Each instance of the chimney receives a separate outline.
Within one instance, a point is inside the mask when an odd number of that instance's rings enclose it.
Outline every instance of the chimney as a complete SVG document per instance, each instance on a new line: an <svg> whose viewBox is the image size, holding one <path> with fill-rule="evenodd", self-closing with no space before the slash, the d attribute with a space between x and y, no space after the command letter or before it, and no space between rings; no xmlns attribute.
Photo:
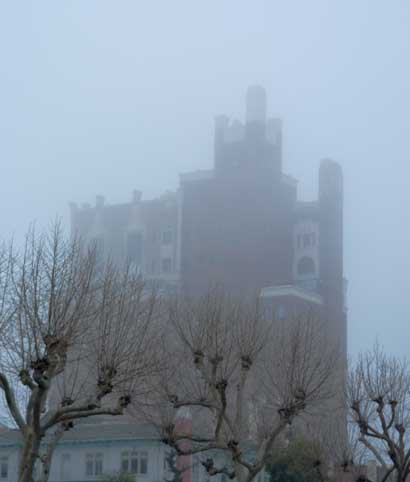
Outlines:
<svg viewBox="0 0 410 482"><path fill-rule="evenodd" d="M142 197L142 191L134 189L132 195L132 202L135 203L139 203L141 201Z"/></svg>
<svg viewBox="0 0 410 482"><path fill-rule="evenodd" d="M256 141L257 143L266 138L266 113L267 109L266 104L266 92L263 87L255 85L248 88L246 95L246 137L250 140Z"/></svg>
<svg viewBox="0 0 410 482"><path fill-rule="evenodd" d="M96 206L97 208L101 208L104 207L105 200L104 196L98 195L96 197Z"/></svg>
<svg viewBox="0 0 410 482"><path fill-rule="evenodd" d="M246 94L246 123L248 124L257 122L258 123L265 124L266 120L266 113L267 109L266 104L266 92L264 88L258 85L254 85L249 87Z"/></svg>

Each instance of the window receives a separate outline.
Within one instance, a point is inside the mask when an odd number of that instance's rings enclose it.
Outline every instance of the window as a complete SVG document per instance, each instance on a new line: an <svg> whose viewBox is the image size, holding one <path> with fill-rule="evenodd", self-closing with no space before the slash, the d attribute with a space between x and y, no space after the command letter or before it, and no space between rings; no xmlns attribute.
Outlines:
<svg viewBox="0 0 410 482"><path fill-rule="evenodd" d="M162 272L165 273L170 273L172 269L172 262L171 258L163 258L162 261Z"/></svg>
<svg viewBox="0 0 410 482"><path fill-rule="evenodd" d="M137 474L144 475L148 473L148 453L145 451L125 451L121 453L121 471L125 473Z"/></svg>
<svg viewBox="0 0 410 482"><path fill-rule="evenodd" d="M296 238L296 244L298 249L302 248L308 248L316 245L316 233L314 232L309 232L311 233L298 234Z"/></svg>
<svg viewBox="0 0 410 482"><path fill-rule="evenodd" d="M171 229L167 229L169 230L163 231L162 236L162 244L168 245L172 243L173 237L173 233Z"/></svg>
<svg viewBox="0 0 410 482"><path fill-rule="evenodd" d="M312 246L315 246L316 244L316 234L317 233L313 232L311 234L311 242Z"/></svg>
<svg viewBox="0 0 410 482"><path fill-rule="evenodd" d="M102 475L103 471L103 454L101 453L97 453L93 454L86 454L86 476L90 477L94 476L98 476Z"/></svg>
<svg viewBox="0 0 410 482"><path fill-rule="evenodd" d="M148 454L145 452L140 452L140 474L147 474L148 470Z"/></svg>
<svg viewBox="0 0 410 482"><path fill-rule="evenodd" d="M61 456L61 471L60 478L63 480L70 480L71 476L71 454L67 453L63 453Z"/></svg>
<svg viewBox="0 0 410 482"><path fill-rule="evenodd" d="M8 471L9 465L8 456L3 456L1 457L0 458L0 478L3 479L7 479L8 477Z"/></svg>
<svg viewBox="0 0 410 482"><path fill-rule="evenodd" d="M312 258L308 257L304 257L299 260L297 267L297 271L299 275L305 275L314 274L315 272L315 264Z"/></svg>
<svg viewBox="0 0 410 482"><path fill-rule="evenodd" d="M142 255L143 243L142 234L139 232L131 232L127 234L126 247L126 251L127 261L131 262L140 267L142 260Z"/></svg>

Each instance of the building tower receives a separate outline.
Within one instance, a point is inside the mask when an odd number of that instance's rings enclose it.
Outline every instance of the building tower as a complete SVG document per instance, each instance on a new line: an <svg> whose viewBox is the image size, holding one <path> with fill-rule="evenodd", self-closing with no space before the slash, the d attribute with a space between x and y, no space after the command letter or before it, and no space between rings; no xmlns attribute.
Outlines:
<svg viewBox="0 0 410 482"><path fill-rule="evenodd" d="M262 86L249 87L246 98L246 122L231 121L223 115L215 119L215 145L214 166L212 170L181 175L181 281L183 290L193 293L201 293L213 283L223 284L230 291L237 293L258 293L262 287L274 284L285 284L291 282L292 239L293 211L296 200L296 184L293 179L282 174L281 124L278 119L266 119L266 94Z"/></svg>
<svg viewBox="0 0 410 482"><path fill-rule="evenodd" d="M222 285L226 290L238 295L259 295L274 307L280 319L310 311L325 322L332 339L337 341L346 359L346 319L345 282L343 276L343 179L341 167L335 161L325 160L320 164L318 200L308 202L297 200L297 181L282 171L282 127L280 119L267 117L266 91L260 86L251 86L246 93L245 121L231 120L224 115L215 118L214 158L212 169L181 174L179 191L151 200L142 200L140 192L135 191L130 203L108 206L100 196L95 207L72 205L72 231L97 245L102 256L108 256L120 263L132 261L144 277L184 293L201 294L214 284Z"/></svg>
<svg viewBox="0 0 410 482"><path fill-rule="evenodd" d="M324 316L328 320L330 332L335 336L343 353L347 353L347 338L346 305L345 301L346 283L343 274L343 177L341 167L334 161L326 159L321 162L319 173L319 211L320 233L319 258L320 264L320 283L319 290L324 300Z"/></svg>

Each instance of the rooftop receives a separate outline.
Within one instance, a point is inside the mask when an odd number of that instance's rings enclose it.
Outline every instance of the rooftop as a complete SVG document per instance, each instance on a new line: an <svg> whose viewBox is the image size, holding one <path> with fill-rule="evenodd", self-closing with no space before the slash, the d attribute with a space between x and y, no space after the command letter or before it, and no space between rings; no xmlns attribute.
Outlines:
<svg viewBox="0 0 410 482"><path fill-rule="evenodd" d="M64 433L63 437L60 444L77 442L108 441L133 440L143 439L144 440L159 440L160 436L159 432L154 426L149 424L133 423L128 420L124 421L104 421L77 423L74 428ZM0 447L20 445L22 441L22 437L20 431L16 429L10 429L0 432Z"/></svg>

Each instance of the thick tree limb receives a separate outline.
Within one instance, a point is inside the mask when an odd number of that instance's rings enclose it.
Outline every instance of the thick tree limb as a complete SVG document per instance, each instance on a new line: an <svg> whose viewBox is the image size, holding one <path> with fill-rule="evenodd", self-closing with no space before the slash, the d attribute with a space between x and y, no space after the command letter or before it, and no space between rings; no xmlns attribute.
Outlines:
<svg viewBox="0 0 410 482"><path fill-rule="evenodd" d="M9 383L5 375L0 372L0 387L3 391L5 395L7 405L14 420L18 427L23 431L25 427L25 422L22 416L18 406L14 392Z"/></svg>

